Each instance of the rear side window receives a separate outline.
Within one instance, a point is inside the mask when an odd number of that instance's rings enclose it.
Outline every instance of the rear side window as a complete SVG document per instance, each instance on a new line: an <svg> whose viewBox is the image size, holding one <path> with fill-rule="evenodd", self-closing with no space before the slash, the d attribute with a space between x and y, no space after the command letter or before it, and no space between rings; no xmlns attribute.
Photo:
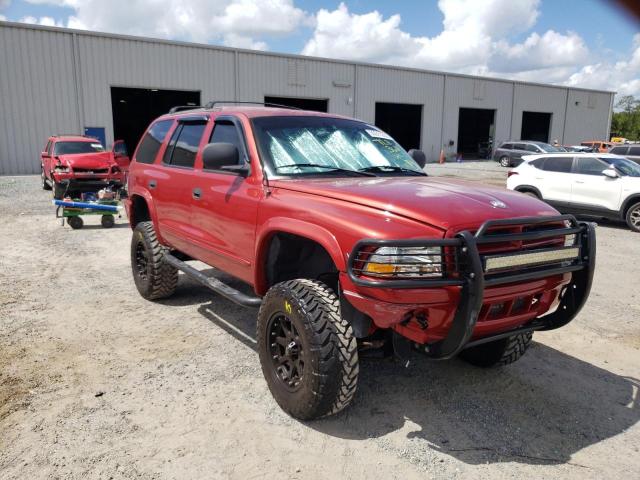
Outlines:
<svg viewBox="0 0 640 480"><path fill-rule="evenodd" d="M621 155L622 155L626 154L629 147L627 147L617 146L610 150L610 153ZM638 149L639 150L640 152L640 149Z"/></svg>
<svg viewBox="0 0 640 480"><path fill-rule="evenodd" d="M239 160L242 164L242 155L243 149L242 140L236 127L232 122L223 121L221 122L216 122L215 126L210 139L210 143L229 143L235 145L240 153Z"/></svg>
<svg viewBox="0 0 640 480"><path fill-rule="evenodd" d="M545 160L543 170L551 172L569 173L571 170L573 159L572 157L547 157Z"/></svg>
<svg viewBox="0 0 640 480"><path fill-rule="evenodd" d="M153 124L141 142L136 155L135 161L141 163L149 164L153 163L160 147L166 136L174 120L162 120Z"/></svg>
<svg viewBox="0 0 640 480"><path fill-rule="evenodd" d="M173 135L170 143L165 152L164 158L164 162L173 166L193 168L199 145L206 127L206 122L199 123L183 123L177 128Z"/></svg>
<svg viewBox="0 0 640 480"><path fill-rule="evenodd" d="M513 149L516 150L525 150L525 145L523 144L513 144Z"/></svg>
<svg viewBox="0 0 640 480"><path fill-rule="evenodd" d="M574 173L586 175L602 175L602 171L609 167L597 158L576 158L574 169Z"/></svg>
<svg viewBox="0 0 640 480"><path fill-rule="evenodd" d="M528 163L536 168L543 170L545 160L547 159L545 158L540 158L530 162Z"/></svg>
<svg viewBox="0 0 640 480"><path fill-rule="evenodd" d="M629 147L629 150L628 155L635 156L640 156L640 147L639 147L633 146L635 147Z"/></svg>
<svg viewBox="0 0 640 480"><path fill-rule="evenodd" d="M502 145L498 148L509 150L513 149L513 144L509 143L506 143Z"/></svg>

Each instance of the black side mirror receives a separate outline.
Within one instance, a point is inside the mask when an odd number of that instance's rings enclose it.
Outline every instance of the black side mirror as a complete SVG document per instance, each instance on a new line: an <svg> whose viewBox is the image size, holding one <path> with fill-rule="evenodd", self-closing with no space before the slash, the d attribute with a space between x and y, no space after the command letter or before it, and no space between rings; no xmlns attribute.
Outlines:
<svg viewBox="0 0 640 480"><path fill-rule="evenodd" d="M202 153L203 167L206 170L221 170L235 173L246 176L249 172L248 167L239 164L239 151L235 145L228 143L211 143L204 148Z"/></svg>
<svg viewBox="0 0 640 480"><path fill-rule="evenodd" d="M418 165L422 170L426 164L426 157L423 151L422 151L418 149L412 149L408 151L408 153Z"/></svg>

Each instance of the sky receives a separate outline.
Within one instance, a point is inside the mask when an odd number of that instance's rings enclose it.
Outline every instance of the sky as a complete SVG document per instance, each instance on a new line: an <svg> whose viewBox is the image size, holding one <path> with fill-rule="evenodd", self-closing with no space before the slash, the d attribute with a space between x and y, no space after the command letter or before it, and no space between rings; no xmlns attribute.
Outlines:
<svg viewBox="0 0 640 480"><path fill-rule="evenodd" d="M4 20L247 48L394 65L616 91L619 95L633 95L640 98L640 22L610 0L329 0L0 0L0 20Z"/></svg>

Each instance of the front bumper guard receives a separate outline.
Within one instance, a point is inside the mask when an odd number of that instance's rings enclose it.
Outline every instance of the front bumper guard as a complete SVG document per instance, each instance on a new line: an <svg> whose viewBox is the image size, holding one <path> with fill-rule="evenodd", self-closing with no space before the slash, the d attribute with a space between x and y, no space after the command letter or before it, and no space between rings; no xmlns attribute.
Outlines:
<svg viewBox="0 0 640 480"><path fill-rule="evenodd" d="M432 358L447 359L454 357L463 349L509 336L535 330L551 330L562 327L572 321L583 307L590 293L595 266L596 247L595 224L577 221L572 215L561 215L553 217L531 217L486 221L475 234L465 231L450 239L362 240L356 244L349 258L347 272L352 282L358 286L384 288L434 288L450 286L461 286L460 301L447 336L438 342L416 346ZM572 272L571 282L561 292L559 305L553 313L545 315L513 330L470 341L482 306L485 287L533 280ZM426 279L400 279L384 280L365 278L355 273L358 254L363 248L380 246L403 247L414 247L437 246L445 248L455 248L464 267L458 271L458 278ZM563 236L575 235L579 253L578 258L571 262L542 266L518 273L488 274L484 271L483 259L479 252L478 245L503 242L533 240ZM512 234L488 235L489 228L523 225L538 225L553 222L566 222L567 227Z"/></svg>

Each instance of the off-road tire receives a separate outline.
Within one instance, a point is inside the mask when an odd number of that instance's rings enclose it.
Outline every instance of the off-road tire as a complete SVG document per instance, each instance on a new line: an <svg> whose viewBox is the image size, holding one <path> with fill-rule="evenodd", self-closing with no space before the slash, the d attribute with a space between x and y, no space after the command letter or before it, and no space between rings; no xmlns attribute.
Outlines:
<svg viewBox="0 0 640 480"><path fill-rule="evenodd" d="M54 199L56 199L60 200L64 198L66 191L67 193L67 189L66 185L55 182L53 184L53 195Z"/></svg>
<svg viewBox="0 0 640 480"><path fill-rule="evenodd" d="M490 342L466 349L459 354L460 358L473 365L486 368L504 366L513 363L523 356L527 350L532 339L532 332L527 332Z"/></svg>
<svg viewBox="0 0 640 480"><path fill-rule="evenodd" d="M338 413L349 405L355 395L359 370L357 342L350 324L341 317L339 300L333 291L322 282L305 279L297 279L275 284L264 297L258 316L257 331L258 350L263 373L273 397L283 410L295 418L309 420ZM275 318L281 318L284 314L298 332L303 353L304 365L298 388L292 391L278 375L271 351L275 344L271 342L272 324Z"/></svg>
<svg viewBox="0 0 640 480"><path fill-rule="evenodd" d="M151 221L144 221L137 224L133 232L131 243L131 262L133 278L137 288L142 297L149 300L154 300L169 297L175 292L178 280L178 270L163 261L167 248L160 244ZM142 255L147 260L143 269L140 264L138 255Z"/></svg>
<svg viewBox="0 0 640 480"><path fill-rule="evenodd" d="M625 219L627 224L631 230L636 232L640 232L640 201L630 207L627 211Z"/></svg>
<svg viewBox="0 0 640 480"><path fill-rule="evenodd" d="M500 157L499 162L501 166L506 168L511 166L511 161L510 157L509 157L505 155L505 156Z"/></svg>
<svg viewBox="0 0 640 480"><path fill-rule="evenodd" d="M82 218L79 216L70 216L72 217L67 217L67 224L73 229L79 229L83 228L84 223Z"/></svg>
<svg viewBox="0 0 640 480"><path fill-rule="evenodd" d="M115 219L113 215L108 214L106 215L102 215L101 218L101 226L104 228L111 228L113 227L115 223Z"/></svg>
<svg viewBox="0 0 640 480"><path fill-rule="evenodd" d="M45 190L50 191L52 188L50 184L48 182L45 175L44 170L41 170L42 189Z"/></svg>

